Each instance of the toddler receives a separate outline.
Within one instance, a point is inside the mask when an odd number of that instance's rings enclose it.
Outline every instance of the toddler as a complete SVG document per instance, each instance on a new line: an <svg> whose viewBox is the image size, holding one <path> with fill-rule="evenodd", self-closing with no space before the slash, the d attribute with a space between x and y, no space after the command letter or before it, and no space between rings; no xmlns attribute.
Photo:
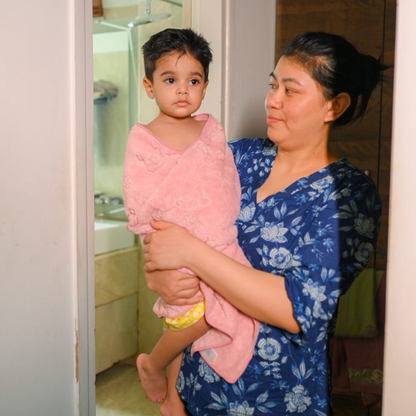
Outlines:
<svg viewBox="0 0 416 416"><path fill-rule="evenodd" d="M208 41L190 29L167 29L152 36L143 46L145 73L143 84L148 96L156 101L160 111L158 116L145 126L137 122L129 134L125 158L124 177L124 197L129 230L140 235L141 239L153 230L150 224L150 220L163 220L183 226L194 235L231 257L250 267L237 241L237 230L235 223L240 211L240 185L232 154L226 142L221 124L209 114L192 115L199 109L208 85L208 71L212 56ZM192 352L199 351L208 365L229 382L234 383L244 371L252 355L259 330L258 322L240 312L202 281L201 292L194 299L204 299L192 306L178 306L166 305L160 298L153 308L159 317L163 317L166 329L151 353L138 355L137 366L143 387L147 395L152 401L161 403L161 414L166 415L187 415L176 389L176 381L180 368L183 350L193 342ZM165 375L166 367L168 371L167 381ZM190 270L180 270L191 274Z"/></svg>

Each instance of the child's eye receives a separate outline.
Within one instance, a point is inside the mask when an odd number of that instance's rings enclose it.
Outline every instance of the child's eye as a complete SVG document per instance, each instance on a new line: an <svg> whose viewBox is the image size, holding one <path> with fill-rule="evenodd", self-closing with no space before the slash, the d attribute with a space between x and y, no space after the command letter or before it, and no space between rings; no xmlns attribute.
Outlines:
<svg viewBox="0 0 416 416"><path fill-rule="evenodd" d="M198 85L199 84L199 80L195 79L191 79L193 80L190 80L190 84L193 85Z"/></svg>
<svg viewBox="0 0 416 416"><path fill-rule="evenodd" d="M164 81L169 84L172 84L176 81L172 78L168 78Z"/></svg>

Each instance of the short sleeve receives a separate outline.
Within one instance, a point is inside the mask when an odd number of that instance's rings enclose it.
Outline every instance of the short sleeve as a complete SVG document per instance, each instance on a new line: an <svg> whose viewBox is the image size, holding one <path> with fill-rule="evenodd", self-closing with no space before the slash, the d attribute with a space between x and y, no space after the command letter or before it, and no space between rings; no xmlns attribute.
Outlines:
<svg viewBox="0 0 416 416"><path fill-rule="evenodd" d="M258 147L259 139L251 138L240 138L228 142L229 147L230 147L233 154L235 163L238 168L242 160L246 158L253 153L252 148L257 145Z"/></svg>

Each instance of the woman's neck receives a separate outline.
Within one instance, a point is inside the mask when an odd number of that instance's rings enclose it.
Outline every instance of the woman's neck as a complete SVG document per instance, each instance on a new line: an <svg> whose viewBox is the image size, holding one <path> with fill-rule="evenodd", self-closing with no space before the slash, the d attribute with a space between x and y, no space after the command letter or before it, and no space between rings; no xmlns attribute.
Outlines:
<svg viewBox="0 0 416 416"><path fill-rule="evenodd" d="M319 152L288 152L282 149L278 149L274 164L268 177L258 190L257 195L257 203L272 195L283 190L301 178L308 176L336 161L338 159L327 150Z"/></svg>
<svg viewBox="0 0 416 416"><path fill-rule="evenodd" d="M298 172L301 176L305 176L323 168L339 159L335 156L326 147L321 149L309 149L298 151L286 151L283 149L279 148L275 159L274 165L280 172L282 174L296 175Z"/></svg>

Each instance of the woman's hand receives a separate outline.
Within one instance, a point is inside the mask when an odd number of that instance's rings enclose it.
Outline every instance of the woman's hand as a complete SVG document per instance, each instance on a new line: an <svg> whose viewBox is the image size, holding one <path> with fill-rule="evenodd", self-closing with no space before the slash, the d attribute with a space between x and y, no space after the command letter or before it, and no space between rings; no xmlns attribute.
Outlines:
<svg viewBox="0 0 416 416"><path fill-rule="evenodd" d="M172 270L179 269L186 266L186 257L195 239L187 230L180 226L162 221L151 221L151 225L156 231L147 235L144 239L143 243L144 255L144 259L146 263L144 270L147 272L153 272L157 270Z"/></svg>
<svg viewBox="0 0 416 416"><path fill-rule="evenodd" d="M150 272L145 274L148 288L156 293L168 304L177 306L190 305L203 301L202 295L200 299L193 297L198 293L200 280L196 276L180 272L176 270L167 270L165 271L158 271Z"/></svg>
<svg viewBox="0 0 416 416"><path fill-rule="evenodd" d="M197 303L195 299L187 304L187 299L196 294L200 279L210 286L238 309L244 313L263 322L282 328L294 333L299 332L300 328L293 314L293 306L285 288L285 277L275 275L249 267L229 257L195 237L182 227L161 221L155 221L150 224L156 231L147 235L144 240L144 247L148 287L160 295L168 304L185 305ZM186 268L193 271L197 277L175 270L182 268Z"/></svg>

